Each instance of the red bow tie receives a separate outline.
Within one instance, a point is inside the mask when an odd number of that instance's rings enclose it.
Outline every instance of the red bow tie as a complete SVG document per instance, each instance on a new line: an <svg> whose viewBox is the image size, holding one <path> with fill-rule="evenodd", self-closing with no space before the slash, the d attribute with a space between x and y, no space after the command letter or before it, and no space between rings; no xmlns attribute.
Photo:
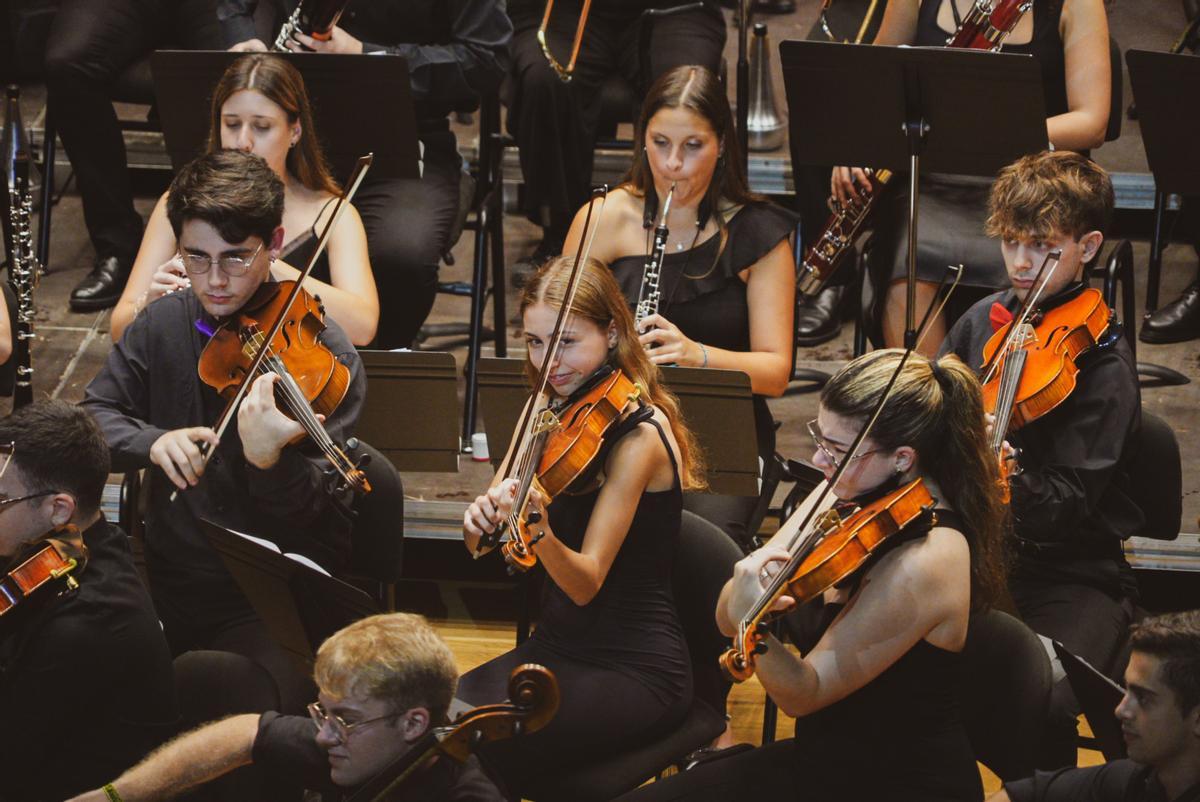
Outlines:
<svg viewBox="0 0 1200 802"><path fill-rule="evenodd" d="M994 332L1002 328L1014 319L1014 315L1004 306L998 302L994 302L991 307L989 314L989 319Z"/></svg>

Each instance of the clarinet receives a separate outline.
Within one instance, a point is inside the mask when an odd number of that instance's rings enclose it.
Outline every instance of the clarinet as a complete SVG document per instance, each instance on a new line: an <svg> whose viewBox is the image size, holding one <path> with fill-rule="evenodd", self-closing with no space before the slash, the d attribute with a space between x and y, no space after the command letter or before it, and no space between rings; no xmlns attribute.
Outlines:
<svg viewBox="0 0 1200 802"><path fill-rule="evenodd" d="M36 337L32 329L34 315L33 292L40 278L42 269L33 252L31 220L32 214L32 193L30 189L31 155L19 113L19 87L10 85L7 90L7 101L4 137L4 157L9 209L9 239L7 243L9 280L17 300L17 315L13 325L12 360L16 367L13 400L14 410L33 401L30 341Z"/></svg>
<svg viewBox="0 0 1200 802"><path fill-rule="evenodd" d="M893 175L889 169L866 170L871 186L859 188L860 198L844 204L835 203L833 212L815 243L806 251L798 277L798 290L808 298L815 296L829 280L852 245L861 226L873 210L876 199ZM1022 17L1033 6L1033 0L977 0L948 41L946 47L997 51Z"/></svg>
<svg viewBox="0 0 1200 802"><path fill-rule="evenodd" d="M643 320L649 316L657 314L660 300L660 290L659 285L669 231L667 225L667 219L675 187L673 182L667 194L659 221L654 230L654 238L652 250L645 263L638 301L635 311L635 327L640 333Z"/></svg>
<svg viewBox="0 0 1200 802"><path fill-rule="evenodd" d="M287 43L297 33L301 33L321 41L327 41L331 38L333 29L348 4L349 0L301 0L281 29L274 43L274 50L279 51L287 50Z"/></svg>

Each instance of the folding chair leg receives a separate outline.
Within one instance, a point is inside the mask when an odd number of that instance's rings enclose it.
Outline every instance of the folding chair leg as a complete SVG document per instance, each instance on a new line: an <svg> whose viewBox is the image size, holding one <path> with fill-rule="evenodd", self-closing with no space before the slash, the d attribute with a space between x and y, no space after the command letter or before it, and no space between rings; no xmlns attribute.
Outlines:
<svg viewBox="0 0 1200 802"><path fill-rule="evenodd" d="M51 115L47 112L43 136L42 193L38 236L37 257L45 272L48 267L50 240L50 223L54 192L54 163L56 151L56 133Z"/></svg>
<svg viewBox="0 0 1200 802"><path fill-rule="evenodd" d="M489 221L490 237L490 256L492 271L492 296L494 319L494 340L496 357L507 358L507 332L508 322L506 312L506 278L503 227L503 201L501 184L497 183L493 185L491 202L493 206L492 217Z"/></svg>
<svg viewBox="0 0 1200 802"><path fill-rule="evenodd" d="M486 243L488 221L486 205L480 212L481 217L475 238L475 252L471 303L468 351L466 369L466 395L464 405L463 436L463 448L468 447L475 430L477 394L477 363L479 358L482 335L483 317L487 278L486 267L487 256Z"/></svg>

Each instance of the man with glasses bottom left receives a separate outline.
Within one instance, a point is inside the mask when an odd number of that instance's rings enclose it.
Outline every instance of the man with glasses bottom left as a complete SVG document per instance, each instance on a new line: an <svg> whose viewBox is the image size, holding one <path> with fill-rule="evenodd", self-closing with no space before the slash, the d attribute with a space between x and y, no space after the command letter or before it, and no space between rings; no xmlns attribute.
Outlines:
<svg viewBox="0 0 1200 802"><path fill-rule="evenodd" d="M6 725L0 728L0 800L59 800L102 781L173 734L178 717L170 654L149 597L134 566L125 535L100 512L100 500L109 471L109 452L97 423L81 408L57 400L31 404L0 420L0 564L4 578L0 601L7 608L0 620L0 705ZM51 543L55 554L75 561L70 581L51 579L25 595L8 576Z"/></svg>
<svg viewBox="0 0 1200 802"><path fill-rule="evenodd" d="M283 182L258 155L227 149L202 156L179 170L167 195L167 212L192 286L153 301L126 330L87 389L84 404L101 425L118 471L145 469L150 488L145 531L146 563L152 596L173 654L201 648L236 652L259 664L275 679L282 711L300 713L312 695L312 682L272 638L201 529L200 519L271 540L286 552L301 553L334 572L348 559L351 528L350 493L337 488L328 462L303 435L304 429L276 405L279 376L272 372L255 379L222 439L211 429L227 402L198 377L198 363L212 331L252 306L259 289L270 280L270 264L283 243ZM366 380L357 353L338 323L328 318L319 340L349 371L346 396L323 423L334 443L346 443L363 405Z"/></svg>
<svg viewBox="0 0 1200 802"><path fill-rule="evenodd" d="M323 793L322 799L344 799L412 749L432 727L443 725L457 683L457 671L450 648L419 615L394 613L368 617L341 629L320 646L313 672L319 691L318 700L309 706L309 718L268 713L233 716L198 728L168 744L103 788L80 796L70 802L147 802L177 795L250 763L271 775L301 781L306 788ZM440 756L419 766L386 798L394 802L501 802L504 798L473 757L462 765Z"/></svg>

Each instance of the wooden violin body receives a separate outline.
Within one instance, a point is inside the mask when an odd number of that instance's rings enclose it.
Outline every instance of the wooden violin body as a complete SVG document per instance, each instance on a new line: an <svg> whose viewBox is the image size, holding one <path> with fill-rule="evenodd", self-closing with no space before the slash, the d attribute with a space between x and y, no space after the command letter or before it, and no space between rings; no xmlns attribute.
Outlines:
<svg viewBox="0 0 1200 802"><path fill-rule="evenodd" d="M350 384L350 372L319 339L325 329L323 308L318 299L291 281L264 283L239 312L214 331L199 360L198 371L202 381L232 403L266 338L264 331L270 331L282 315L283 320L259 365L259 374L277 374L276 396L284 413L301 423L303 430L296 440L309 436L327 458L346 486L361 494L369 493L371 488L365 474L329 436L316 415L330 416L345 397ZM289 304L293 291L298 291L294 301Z"/></svg>
<svg viewBox="0 0 1200 802"><path fill-rule="evenodd" d="M66 593L74 592L79 586L74 574L80 572L86 563L87 551L77 530L72 527L67 532L67 539L49 538L35 542L33 552L0 578L0 616L5 616L28 600L51 592Z"/></svg>
<svg viewBox="0 0 1200 802"><path fill-rule="evenodd" d="M1087 287L1074 298L1046 311L1032 320L1032 329L1019 337L1024 364L1017 377L1011 378L1012 386L1006 387L1004 364L1013 354L1002 354L1002 347L1008 338L1012 321L993 334L984 349L984 365L994 376L982 386L985 411L996 415L998 401L1011 392L1011 417L1007 426L999 425L1000 431L1013 431L1045 415L1063 402L1075 388L1079 357L1098 346L1113 317L1099 290Z"/></svg>
<svg viewBox="0 0 1200 802"><path fill-rule="evenodd" d="M539 491L545 505L569 487L588 467L600 452L607 431L641 395L641 388L619 370L614 371L562 409L544 412L533 445L540 449L535 477L531 478L531 486ZM511 537L501 548L505 558L514 570L529 570L538 561L531 548L538 538L537 525L541 519L529 520L526 495Z"/></svg>
<svg viewBox="0 0 1200 802"><path fill-rule="evenodd" d="M817 519L815 533L804 541L783 573L773 583L770 593L764 595L754 612L739 623L739 630L732 647L719 658L722 669L731 680L741 683L754 674L756 656L766 650L765 638L773 604L782 596L791 596L797 604L805 604L856 573L880 546L911 523L931 512L934 500L921 479L917 479L857 510L843 521L832 510Z"/></svg>
<svg viewBox="0 0 1200 802"><path fill-rule="evenodd" d="M271 344L272 354L282 360L288 372L302 391L305 399L316 413L329 416L345 397L350 381L350 371L318 340L325 328L323 308L317 298L302 288L296 301L288 311L282 328ZM294 281L264 282L238 314L216 330L202 353L198 368L201 380L227 399L235 392L262 341L263 332L280 313Z"/></svg>

